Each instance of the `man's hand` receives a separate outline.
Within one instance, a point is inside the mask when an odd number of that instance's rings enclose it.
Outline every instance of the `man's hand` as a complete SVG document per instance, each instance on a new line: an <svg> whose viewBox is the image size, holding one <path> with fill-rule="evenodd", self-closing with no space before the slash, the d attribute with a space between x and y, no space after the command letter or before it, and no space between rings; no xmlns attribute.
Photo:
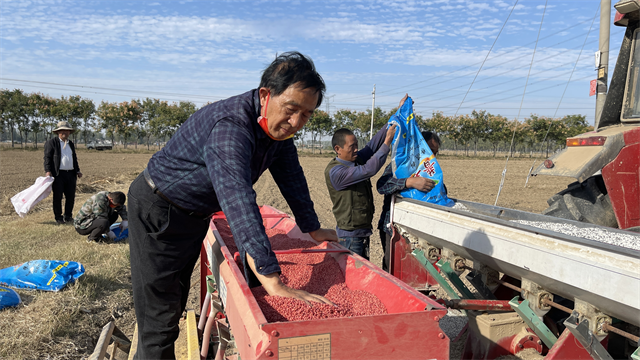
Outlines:
<svg viewBox="0 0 640 360"><path fill-rule="evenodd" d="M434 188L435 184L436 183L432 180L427 178L417 177L416 177L407 178L405 185L407 188L413 188L419 190L419 191L428 192Z"/></svg>
<svg viewBox="0 0 640 360"><path fill-rule="evenodd" d="M405 95L401 100L398 107L402 107L402 106L408 97L408 94L405 94Z"/></svg>
<svg viewBox="0 0 640 360"><path fill-rule="evenodd" d="M81 172L77 172L77 176L78 178L82 178L83 174Z"/></svg>
<svg viewBox="0 0 640 360"><path fill-rule="evenodd" d="M321 242L326 241L333 242L337 242L338 238L335 230L329 229L325 229L321 228L315 231L309 232L309 235L316 241Z"/></svg>
<svg viewBox="0 0 640 360"><path fill-rule="evenodd" d="M120 224L119 227L121 231L123 231L128 228L128 222L127 220L123 220Z"/></svg>
<svg viewBox="0 0 640 360"><path fill-rule="evenodd" d="M283 284L278 273L273 273L265 275L259 274L256 270L254 259L247 253L246 256L248 264L269 295L274 296L276 295L284 297L297 299L303 301L308 305L312 302L324 303L330 305L334 305L331 301L319 295L309 293L303 290L299 290L291 288ZM322 231L327 229L318 229Z"/></svg>
<svg viewBox="0 0 640 360"><path fill-rule="evenodd" d="M113 231L109 231L107 234L108 238L113 241L116 237L115 233Z"/></svg>
<svg viewBox="0 0 640 360"><path fill-rule="evenodd" d="M397 126L394 124L390 126L387 131L384 143L385 144L388 146L390 146L392 142L395 135L396 129Z"/></svg>

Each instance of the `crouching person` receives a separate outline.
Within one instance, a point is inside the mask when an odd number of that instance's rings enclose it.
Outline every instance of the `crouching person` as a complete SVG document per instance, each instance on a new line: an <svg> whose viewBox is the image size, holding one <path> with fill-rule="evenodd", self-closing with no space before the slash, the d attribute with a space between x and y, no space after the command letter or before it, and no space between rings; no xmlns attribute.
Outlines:
<svg viewBox="0 0 640 360"><path fill-rule="evenodd" d="M119 215L122 219L119 230L124 231L128 225L128 217L125 203L126 197L124 193L118 191L114 192L103 191L94 195L86 201L74 219L74 226L77 232L81 235L88 235L87 242L98 242L104 239L103 234L106 234L109 239L112 240L117 236L110 230L111 225L117 220Z"/></svg>

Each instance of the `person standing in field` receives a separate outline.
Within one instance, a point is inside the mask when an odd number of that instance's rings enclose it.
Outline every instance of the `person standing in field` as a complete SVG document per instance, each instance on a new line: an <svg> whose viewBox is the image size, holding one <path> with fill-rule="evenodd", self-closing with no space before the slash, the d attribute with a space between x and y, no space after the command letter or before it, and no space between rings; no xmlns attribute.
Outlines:
<svg viewBox="0 0 640 360"><path fill-rule="evenodd" d="M114 232L110 230L111 225L115 223L119 215L122 219L119 230L124 231L128 226L128 217L125 203L126 199L126 195L118 191L114 192L102 191L90 197L83 205L74 220L74 226L77 232L81 235L88 235L87 242L98 242L105 238L101 235L106 235L110 240L114 240L116 236Z"/></svg>
<svg viewBox="0 0 640 360"><path fill-rule="evenodd" d="M44 164L45 176L53 176L55 179L52 185L53 199L53 210L55 221L59 224L72 223L73 219L72 215L74 206L77 178L82 178L82 173L80 172L74 144L68 137L75 131L67 121L59 121L57 127L52 131L58 136L46 141L44 149ZM62 211L62 199L64 195L65 201L64 215Z"/></svg>
<svg viewBox="0 0 640 360"><path fill-rule="evenodd" d="M395 132L396 126L392 125L391 127L383 126L363 149L358 151L358 142L352 131L345 128L337 130L332 137L332 145L337 156L331 160L325 169L325 180L333 205L332 210L337 224L336 229L340 244L355 253L369 260L369 243L372 232L372 220L375 209L374 207L372 187L370 180L383 166L389 153Z"/></svg>
<svg viewBox="0 0 640 360"><path fill-rule="evenodd" d="M424 192L428 192L435 186L435 182L431 179L420 177L414 177L398 179L393 176L392 167L390 163L385 169L382 176L379 179L376 185L378 192L384 196L383 206L380 218L378 223L378 227L382 247L384 251L383 266L383 270L389 271L390 240L392 235L392 230L390 227L390 211L392 195L406 189L413 188ZM441 142L437 134L430 131L422 131L422 135L434 156L438 154Z"/></svg>
<svg viewBox="0 0 640 360"><path fill-rule="evenodd" d="M324 297L285 286L280 279L280 267L268 239L252 185L268 169L291 209L300 229L317 241L338 241L334 230L321 228L311 200L308 187L292 137L307 123L313 111L322 103L325 86L312 61L298 52L287 52L278 56L263 72L259 88L203 107L191 116L178 130L163 149L153 155L146 168L131 185L128 195L130 253L134 302L138 326L138 344L137 359L174 359L174 343L178 336L178 322L187 302L191 276L213 213L221 210L225 213L244 266L246 279L250 287L262 285L268 294L298 299L307 302L331 303Z"/></svg>

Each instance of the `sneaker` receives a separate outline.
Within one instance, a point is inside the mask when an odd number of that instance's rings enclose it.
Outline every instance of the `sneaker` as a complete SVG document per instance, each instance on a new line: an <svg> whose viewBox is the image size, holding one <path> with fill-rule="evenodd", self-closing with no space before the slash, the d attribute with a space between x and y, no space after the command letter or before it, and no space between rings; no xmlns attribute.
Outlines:
<svg viewBox="0 0 640 360"><path fill-rule="evenodd" d="M59 225L64 225L65 223L66 222L62 219L56 219L56 223Z"/></svg>
<svg viewBox="0 0 640 360"><path fill-rule="evenodd" d="M65 223L73 225L74 221L75 220L71 217L65 217L64 219Z"/></svg>

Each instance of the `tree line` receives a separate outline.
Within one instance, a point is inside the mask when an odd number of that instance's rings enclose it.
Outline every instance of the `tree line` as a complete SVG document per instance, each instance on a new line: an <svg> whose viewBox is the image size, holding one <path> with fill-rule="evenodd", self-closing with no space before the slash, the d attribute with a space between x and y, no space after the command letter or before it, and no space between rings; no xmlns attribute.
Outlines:
<svg viewBox="0 0 640 360"><path fill-rule="evenodd" d="M96 134L103 134L114 143L116 135L123 141L125 148L129 142L146 144L149 149L152 138L157 140L170 138L177 130L198 108L193 102L185 101L170 103L151 98L139 99L117 103L102 101L97 107L92 100L74 96L55 98L36 92L26 93L19 89L0 89L0 131L11 133L12 147L14 143L14 131L20 134L21 147L30 134L37 148L39 136L44 141L52 136L52 131L60 120L68 121L77 131L72 135L75 142L78 136L86 143ZM479 147L492 149L495 156L499 149L509 149L512 153L517 145L533 151L545 149L547 153L565 145L565 139L592 130L584 115L568 115L561 118L552 118L533 114L521 121L492 114L484 110L474 111L469 115L447 116L440 112L435 112L429 117L415 114L418 126L422 129L436 132L444 141L448 148L453 144L453 150L464 150L468 156L471 148L476 156ZM296 134L296 140L311 139L312 144L326 136L331 136L335 130L344 127L353 131L363 145L371 136L372 110L360 111L341 109L332 114L317 108L304 128ZM397 107L386 112L377 106L373 112L373 132L379 130L397 110Z"/></svg>
<svg viewBox="0 0 640 360"><path fill-rule="evenodd" d="M20 89L0 89L0 131L10 133L12 146L15 146L14 132L19 133L21 147L31 134L35 148L41 138L43 142L50 138L59 121L68 121L73 128L77 130L72 136L75 143L79 137L86 144L97 134L104 134L115 144L116 135L121 139L125 148L132 140L136 146L142 142L149 148L151 138L162 139L170 138L177 130L197 109L193 102L183 101L171 103L149 98L143 100L137 99L118 103L102 101L97 107L92 100L74 96L55 98L37 92L26 93Z"/></svg>
<svg viewBox="0 0 640 360"><path fill-rule="evenodd" d="M510 120L504 116L492 114L484 110L478 111L474 110L471 114L455 116L447 116L440 112L434 112L430 118L415 114L418 126L422 131L427 130L437 133L445 142L452 143L454 150L464 150L468 156L472 148L476 157L479 146L492 149L494 157L499 149L509 149L512 155L517 146L530 151L546 151L546 156L551 151L565 146L566 138L594 130L587 122L585 115L568 115L561 118L552 118L533 114L522 121ZM366 142L370 138L372 113L369 108L365 111L339 110L332 117L324 111L316 109L303 131L309 134L313 142L325 136L330 136L338 129L343 127L351 129L359 140ZM397 107L386 112L379 108L375 108L373 115L373 129L374 133L380 129L397 110ZM298 133L298 139L305 134Z"/></svg>

